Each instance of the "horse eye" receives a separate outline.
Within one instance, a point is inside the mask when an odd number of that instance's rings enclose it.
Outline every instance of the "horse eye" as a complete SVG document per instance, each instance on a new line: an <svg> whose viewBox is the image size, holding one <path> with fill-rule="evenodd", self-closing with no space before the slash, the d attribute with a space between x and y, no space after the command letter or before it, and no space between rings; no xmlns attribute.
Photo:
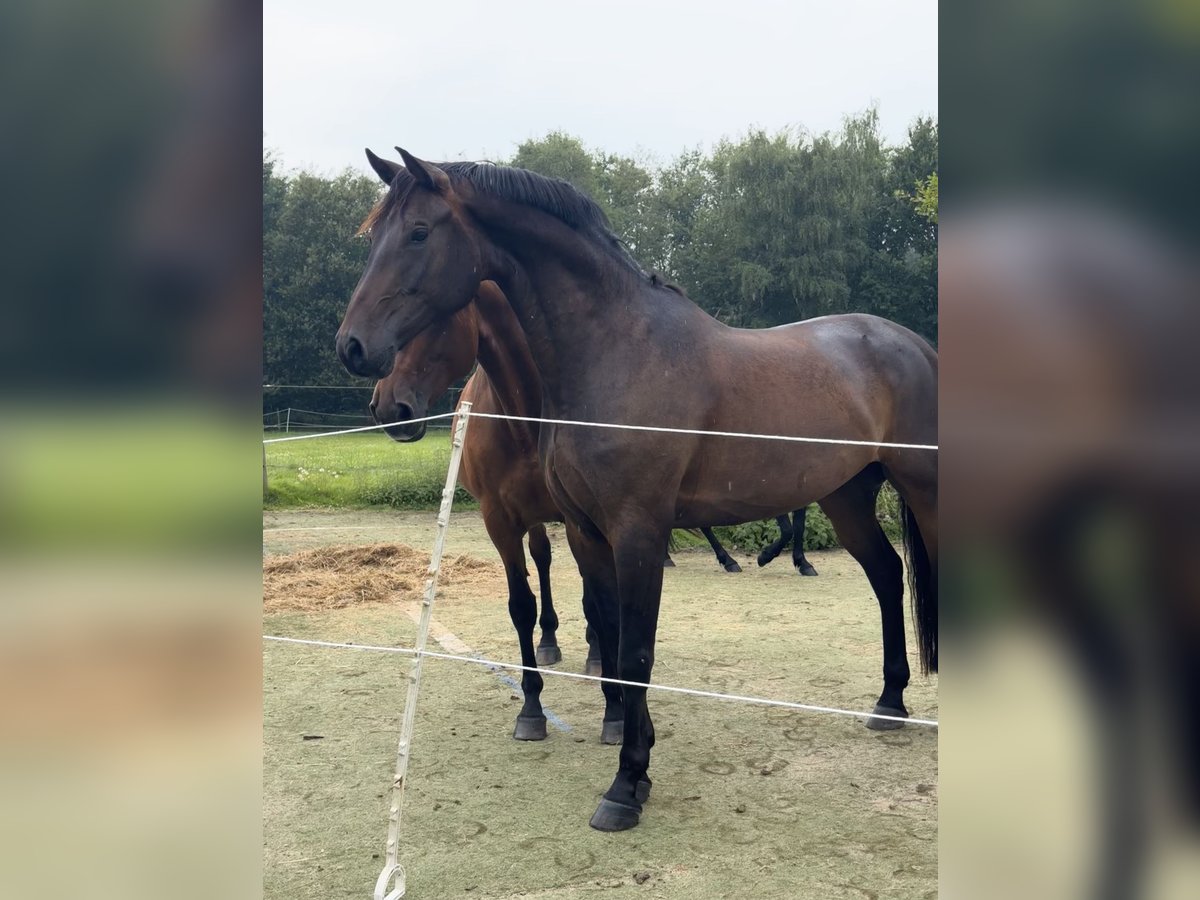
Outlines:
<svg viewBox="0 0 1200 900"><path fill-rule="evenodd" d="M423 227L417 227L413 232L410 238L412 243L420 243L426 240L428 236L428 229Z"/></svg>

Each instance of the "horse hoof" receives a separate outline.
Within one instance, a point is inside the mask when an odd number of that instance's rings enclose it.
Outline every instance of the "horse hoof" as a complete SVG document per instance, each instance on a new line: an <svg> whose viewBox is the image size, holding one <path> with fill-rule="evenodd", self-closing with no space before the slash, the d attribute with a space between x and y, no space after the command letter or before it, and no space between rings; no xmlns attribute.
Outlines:
<svg viewBox="0 0 1200 900"><path fill-rule="evenodd" d="M531 717L519 716L516 721L513 738L520 741L537 741L544 740L547 736L547 719L543 716Z"/></svg>
<svg viewBox="0 0 1200 900"><path fill-rule="evenodd" d="M666 568L672 568L676 567L676 563L669 557L664 560L663 567Z"/></svg>
<svg viewBox="0 0 1200 900"><path fill-rule="evenodd" d="M535 655L536 662L538 666L550 666L560 662L562 658L561 649L556 645L544 645L536 648Z"/></svg>
<svg viewBox="0 0 1200 900"><path fill-rule="evenodd" d="M773 559L773 557L768 557L764 554L760 554L757 558L756 562L759 567L763 567Z"/></svg>
<svg viewBox="0 0 1200 900"><path fill-rule="evenodd" d="M814 567L811 565L806 563L797 567L798 573L803 576L817 576L818 574Z"/></svg>
<svg viewBox="0 0 1200 900"><path fill-rule="evenodd" d="M602 663L600 659L594 659L590 658L586 660L585 669L585 675L592 676L598 677L602 676Z"/></svg>
<svg viewBox="0 0 1200 900"><path fill-rule="evenodd" d="M740 565L735 561L731 561L724 566L725 571L731 573L738 573L742 572Z"/></svg>
<svg viewBox="0 0 1200 900"><path fill-rule="evenodd" d="M638 824L640 817L640 809L603 798L589 823L591 827L597 830L608 832L613 832L631 829Z"/></svg>
<svg viewBox="0 0 1200 900"><path fill-rule="evenodd" d="M623 743L624 725L624 720L619 720L615 721L604 721L602 725L601 740L603 744L610 745L619 745Z"/></svg>
<svg viewBox="0 0 1200 900"><path fill-rule="evenodd" d="M866 725L869 729L882 731L899 729L904 726L903 722L887 719L882 719L875 717L881 715L901 717L907 718L909 714L907 710L888 707L877 704L873 710L874 715L866 720Z"/></svg>

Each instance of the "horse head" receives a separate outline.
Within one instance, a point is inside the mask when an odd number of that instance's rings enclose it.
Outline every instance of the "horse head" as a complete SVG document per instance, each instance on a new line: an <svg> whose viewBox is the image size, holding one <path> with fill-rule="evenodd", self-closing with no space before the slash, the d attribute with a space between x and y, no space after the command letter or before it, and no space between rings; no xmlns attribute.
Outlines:
<svg viewBox="0 0 1200 900"><path fill-rule="evenodd" d="M365 220L359 231L370 235L371 247L364 271L352 296L336 338L337 353L347 370L359 376L385 377L392 369L397 352L437 320L446 319L469 303L479 287L481 267L480 253L452 179L440 168L398 149L406 165L402 166L367 153L371 166L390 189Z"/></svg>

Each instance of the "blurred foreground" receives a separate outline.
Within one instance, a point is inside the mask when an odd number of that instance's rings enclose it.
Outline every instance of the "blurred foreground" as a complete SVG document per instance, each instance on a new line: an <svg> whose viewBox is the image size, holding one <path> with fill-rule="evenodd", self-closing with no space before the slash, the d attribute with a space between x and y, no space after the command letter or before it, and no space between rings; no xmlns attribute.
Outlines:
<svg viewBox="0 0 1200 900"><path fill-rule="evenodd" d="M257 414L261 367L259 199L261 30L258 7L215 0L98 4L55 0L38 4L7 4L0 14L0 73L7 88L0 109L0 180L6 211L0 233L4 325L0 330L0 787L0 897L33 898L79 893L96 898L203 898L256 896L261 885L259 559L261 435Z"/></svg>
<svg viewBox="0 0 1200 900"><path fill-rule="evenodd" d="M941 872L944 895L982 897L1192 897L1200 881L1200 395L1196 156L1200 133L1191 87L1199 73L1200 21L1194 3L1022 2L1003 5L964 4L944 11L941 30L944 105L940 267L941 458L942 578L947 587Z"/></svg>

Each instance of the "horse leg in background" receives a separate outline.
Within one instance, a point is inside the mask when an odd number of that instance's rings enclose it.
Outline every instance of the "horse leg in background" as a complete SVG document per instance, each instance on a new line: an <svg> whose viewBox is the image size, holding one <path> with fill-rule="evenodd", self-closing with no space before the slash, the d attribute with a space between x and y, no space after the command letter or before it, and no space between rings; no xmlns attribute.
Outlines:
<svg viewBox="0 0 1200 900"><path fill-rule="evenodd" d="M610 548L599 538L586 537L569 522L566 529L569 543L584 583L583 602L590 635L594 637L600 660L600 670L597 674L607 678L617 678L617 657L619 637L619 613L617 603L617 585L612 565ZM600 740L606 744L620 744L623 738L625 717L623 692L619 686L602 682L601 687L606 702Z"/></svg>
<svg viewBox="0 0 1200 900"><path fill-rule="evenodd" d="M562 657L556 638L559 621L553 605L550 577L550 567L552 554L551 547L544 525L539 524L531 528L528 534L529 551L538 573L541 605L541 613L539 621L541 628L541 637L536 649L536 661L539 666L549 666L561 661Z"/></svg>
<svg viewBox="0 0 1200 900"><path fill-rule="evenodd" d="M636 526L617 536L612 552L619 589L619 623L620 633L617 674L622 680L648 684L651 675L663 577L662 567L658 564L668 536L666 529L658 533L649 526ZM590 821L591 827L604 831L622 831L636 826L651 787L648 771L651 750L655 742L655 734L646 703L646 687L624 685L623 689L625 708L624 740L620 753L619 770L610 788L606 791Z"/></svg>
<svg viewBox="0 0 1200 900"><path fill-rule="evenodd" d="M788 516L784 514L776 517L776 521L781 533L780 538L761 551L757 559L758 567L764 566L776 558L793 538L793 528Z"/></svg>
<svg viewBox="0 0 1200 900"><path fill-rule="evenodd" d="M807 507L802 507L792 513L794 538L792 557L794 565L801 576L816 576L818 573L805 557L804 550L804 541L806 522Z"/></svg>
<svg viewBox="0 0 1200 900"><path fill-rule="evenodd" d="M485 509L483 514L485 526L504 566L508 585L510 617L518 635L522 665L528 667L522 674L523 705L518 715L513 735L516 740L543 740L546 736L546 720L540 701L543 684L542 676L536 671L537 663L533 642L533 633L537 612L535 596L529 586L524 553L522 529L494 511Z"/></svg>
<svg viewBox="0 0 1200 900"><path fill-rule="evenodd" d="M742 571L739 565L727 552L720 542L711 528L706 527L701 529L701 531L708 541L716 556L718 562L726 572L734 573L738 573Z"/></svg>
<svg viewBox="0 0 1200 900"><path fill-rule="evenodd" d="M673 568L677 566L670 555L670 551L677 549L674 535L673 531L668 541L667 549L664 556L664 568Z"/></svg>
<svg viewBox="0 0 1200 900"><path fill-rule="evenodd" d="M819 502L832 524L842 546L862 567L878 600L882 619L884 689L874 709L874 713L907 718L908 712L903 702L903 692L909 683L910 671L906 653L903 613L903 563L884 533L875 515L876 499L884 477L879 466L873 463L836 491ZM901 727L902 723L884 719L870 718L867 723L868 728L884 730Z"/></svg>

